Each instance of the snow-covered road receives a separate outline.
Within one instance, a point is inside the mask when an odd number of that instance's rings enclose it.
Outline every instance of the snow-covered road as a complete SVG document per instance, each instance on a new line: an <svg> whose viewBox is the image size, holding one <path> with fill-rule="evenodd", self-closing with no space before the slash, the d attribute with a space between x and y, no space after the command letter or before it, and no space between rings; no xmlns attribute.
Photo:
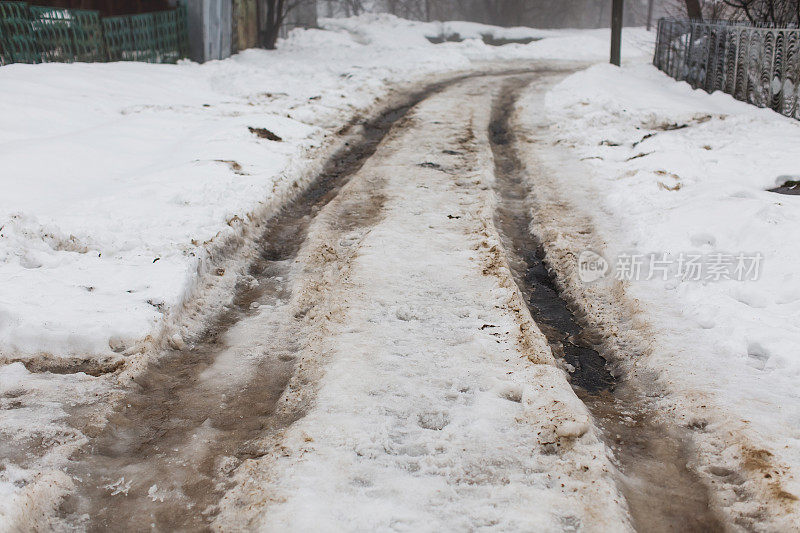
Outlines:
<svg viewBox="0 0 800 533"><path fill-rule="evenodd" d="M0 528L49 527L51 515L78 513L84 500L63 498L91 480L70 475L64 468L105 442L126 441L115 449L124 457L124 446L136 447L137 432L122 431L120 440L105 427L109 417L119 419L121 406L132 421L165 405L163 421L176 414L181 435L192 435L203 409L182 413L185 398L193 398L193 379L216 360L240 371L239 377L227 376L235 388L258 363L251 360L253 330L245 331L221 358L220 349L191 352L204 337L212 343L235 323L228 314L255 314L250 300L262 290L280 299L291 281L290 273L251 271L253 257L259 255L265 222L314 181L334 152L360 140L364 120L427 83L477 71L527 67L534 62L563 56L584 61L603 59L608 30L544 31L529 28L505 29L470 23L419 23L382 15L352 19L322 21L323 29L297 30L279 44L279 51L247 50L228 60L204 64L150 65L136 63L12 65L0 69L0 176L4 189L0 204L0 487ZM289 335L281 350L297 350L292 322L305 316L303 308L253 324L267 346L276 328ZM626 50L632 57L648 55L653 39L642 29L629 29ZM498 47L484 45L481 34L544 38L536 42ZM203 407L226 417L229 394L200 388L208 396ZM162 371L171 363L157 360L163 355L177 355L174 365L197 363L190 373ZM132 478L109 480L107 492L133 493ZM466 40L433 45L426 37L457 31ZM94 466L97 474L127 466L112 460ZM139 437L165 430L154 417L148 428L140 428ZM131 395L161 387L148 404ZM237 405L250 410L258 408L244 396ZM259 128L267 129L282 140L261 137ZM277 243L293 232L288 228L272 240ZM161 500L160 484L150 499Z"/></svg>
<svg viewBox="0 0 800 533"><path fill-rule="evenodd" d="M711 509L712 488L686 466L698 462L687 446L687 430L654 415L648 401L625 375L592 381L575 366L587 365L588 372L602 372L574 316L569 327L562 324L568 306L538 278L549 277L532 265L538 245L529 239L528 193L518 137L511 131L515 99L532 82L528 93L543 98L547 89L573 71L546 64L526 73L480 75L431 87L356 128L346 147L332 158L312 186L269 221L251 253L249 267L237 283L232 306L212 321L197 342L154 359L104 400L105 411L78 402L68 410L70 431L83 433L88 441L71 459L66 472L38 482L17 522L69 529L136 529L146 522L159 531L213 527L220 530L426 531L490 529L501 531L657 531L717 529L737 518ZM579 360L568 359L576 345L587 347Z"/></svg>
<svg viewBox="0 0 800 533"><path fill-rule="evenodd" d="M242 483L226 497L217 525L258 526L264 530L432 531L477 529L558 531L572 527L588 530L626 529L625 503L617 491L609 458L590 421L588 411L576 397L531 317L511 274L494 222L494 180L488 133L492 102L504 80L491 77L463 83L427 99L411 113L315 223L305 256L311 260L324 255L332 265L320 288L322 300L311 312L325 332L315 350L302 354L298 364L319 370L313 407L287 431L280 445L263 458L246 463L236 475ZM366 224L342 230L341 219L349 213L371 211L377 210Z"/></svg>
<svg viewBox="0 0 800 533"><path fill-rule="evenodd" d="M69 471L75 482L54 520L62 526L83 528L136 527L144 517L158 529L199 528L209 521L221 529L306 530L472 529L489 526L499 530L629 529L625 500L618 489L609 452L531 315L513 278L494 222L496 189L488 131L494 103L504 83L501 76L483 76L434 93L406 114L402 107L383 116L385 125L398 121L372 156L376 144L387 131L366 123L360 142L336 156L338 173L324 175L314 186L268 225L249 272L238 284L235 309L212 324L202 342L153 363L128 391L120 391L108 423L74 459ZM70 424L85 428L87 410L75 409Z"/></svg>
<svg viewBox="0 0 800 533"><path fill-rule="evenodd" d="M222 134L213 154L198 154L210 146L189 138L177 155L139 145L142 154L194 167L152 199L151 167L105 181L109 157L90 173L95 188L136 190L129 207L146 198L150 210L132 215L140 246L128 243L124 228L103 225L117 215L110 209L76 211L37 193L58 154L36 161L14 192L23 208L51 213L46 224L12 211L1 235L13 306L0 304L0 433L0 530L91 530L438 531L449 530L624 531L795 530L798 524L796 356L794 265L786 234L798 207L761 190L792 164L791 156L740 155L716 142L734 124L756 125L766 138L780 138L783 153L800 137L797 124L716 95L698 95L642 65L620 69L543 60L572 42L580 59L601 40L593 32L551 34L539 44L488 52L480 42L448 43L419 64L413 54L432 51L425 37L435 27L388 18L365 21L328 21L332 32L298 32L280 57L251 53L209 66L131 67L155 75L157 108L107 101L108 109L82 110L105 132L133 126L160 127L164 120L205 126L195 134L206 141ZM674 253L683 242L713 251L718 239L728 245L762 242L772 269L758 284L582 278L582 252L605 254L643 245ZM321 95L301 85L297 73L278 79L288 94L252 94L272 62L304 56L310 73L322 43L339 62L320 77L327 85ZM128 77L128 66L44 66L42 71L6 71L14 94L21 95L30 80L105 69L114 80ZM233 73L242 92L205 87L191 98L192 110L174 107L167 96L176 74L214 86ZM0 151L22 173L24 130ZM284 141L261 140L245 127L270 123ZM77 217L85 234L73 235L55 227ZM731 185L718 167L733 173L735 162L750 165ZM155 277L144 293L128 284L145 273ZM35 278L48 281L23 302L19 295ZM122 266L129 272L102 285L102 273ZM732 212L744 200L753 205L739 223ZM192 201L205 212L181 219ZM66 130L45 143L68 144ZM124 203L125 192L107 190L109 197ZM747 309L728 305L726 291ZM78 120L65 116L56 130ZM402 47L385 36L403 35Z"/></svg>

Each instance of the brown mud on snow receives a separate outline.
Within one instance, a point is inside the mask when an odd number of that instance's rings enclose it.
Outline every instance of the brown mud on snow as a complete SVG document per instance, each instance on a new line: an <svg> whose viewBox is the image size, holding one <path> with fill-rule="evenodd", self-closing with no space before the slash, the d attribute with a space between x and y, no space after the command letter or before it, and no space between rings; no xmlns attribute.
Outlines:
<svg viewBox="0 0 800 533"><path fill-rule="evenodd" d="M124 365L124 358L109 357L104 359L80 357L58 357L51 354L44 353L24 358L0 358L0 365L21 362L29 372L36 373L71 374L84 373L90 376L97 377L115 372Z"/></svg>
<svg viewBox="0 0 800 533"><path fill-rule="evenodd" d="M407 103L361 123L361 139L333 156L313 184L267 223L248 274L238 281L232 305L213 319L200 338L189 347L166 353L151 363L122 398L104 428L91 428L86 409L73 411L71 424L92 437L90 445L74 456L68 472L75 478L78 490L61 504L60 519L66 527L97 531L120 530L202 530L210 528L222 497L232 484L232 473L243 461L265 455L262 442L303 415L302 410L282 408L278 403L296 371L294 363L303 345L302 322L313 303L294 297L297 257L306 240L309 226L319 211L332 201L349 179L375 151L383 138L411 107L440 85L412 96ZM352 202L338 206L337 223L343 232L371 224L380 214L383 198L377 191L368 203ZM246 321L258 322L258 342L253 342L254 353L246 353L227 337ZM213 379L221 356L234 349L237 367L246 366L246 377ZM260 307L269 307L269 312L259 316Z"/></svg>
<svg viewBox="0 0 800 533"><path fill-rule="evenodd" d="M649 532L704 531L722 531L724 527L716 512L711 508L708 489L687 466L692 452L685 437L678 428L670 428L658 422L646 399L633 384L626 382L626 376L613 371L598 351L603 332L594 332L576 316L577 306L564 299L546 261L544 250L530 230L532 220L527 199L530 192L524 174L525 169L516 151L510 119L515 101L522 88L532 81L532 77L514 77L507 80L495 102L489 134L494 157L499 204L495 220L509 254L509 263L534 319L548 340L555 355L569 366L573 388L592 413L606 443L612 451L620 472L619 483L628 505L635 529Z"/></svg>

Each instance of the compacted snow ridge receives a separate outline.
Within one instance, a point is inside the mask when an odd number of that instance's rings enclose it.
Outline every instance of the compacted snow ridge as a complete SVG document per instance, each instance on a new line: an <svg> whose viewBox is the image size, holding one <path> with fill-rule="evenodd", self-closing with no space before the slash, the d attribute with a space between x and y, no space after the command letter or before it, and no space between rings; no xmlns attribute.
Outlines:
<svg viewBox="0 0 800 533"><path fill-rule="evenodd" d="M673 81L647 64L619 68L599 65L569 77L549 90L545 99L535 85L518 103L516 122L521 132L519 151L524 154L533 185L533 230L541 241L567 295L584 311L588 321L606 332L606 354L627 376L643 385L666 421L683 425L693 444L691 465L709 487L714 505L723 509L733 526L747 530L786 531L799 528L800 404L796 383L800 372L797 273L800 251L797 231L799 198L767 192L796 174L796 147L800 141L800 123L739 102L721 93L710 95ZM710 265L716 256L761 255L761 267L756 280L721 279L710 269L699 280L680 271L680 255L701 254ZM666 270L633 278L621 275L625 257L642 256L647 266L649 253L666 261ZM606 277L588 284L578 267L580 254L588 250L603 256L610 267Z"/></svg>

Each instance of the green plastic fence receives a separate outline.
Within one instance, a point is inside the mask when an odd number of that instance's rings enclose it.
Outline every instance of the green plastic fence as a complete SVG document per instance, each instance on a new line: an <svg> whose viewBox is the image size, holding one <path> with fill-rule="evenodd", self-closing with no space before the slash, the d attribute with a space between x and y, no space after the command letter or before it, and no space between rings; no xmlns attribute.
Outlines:
<svg viewBox="0 0 800 533"><path fill-rule="evenodd" d="M188 55L188 35L185 5L175 10L127 16L101 18L98 11L78 10L31 6L23 2L0 1L0 65L11 63L127 61L141 61L157 63L173 63Z"/></svg>
<svg viewBox="0 0 800 533"><path fill-rule="evenodd" d="M15 62L36 62L40 61L32 33L29 8L24 2L0 2L0 64Z"/></svg>
<svg viewBox="0 0 800 533"><path fill-rule="evenodd" d="M112 61L127 60L165 63L174 62L185 56L188 47L185 14L182 10L128 16L110 17L103 19L103 25L109 57Z"/></svg>
<svg viewBox="0 0 800 533"><path fill-rule="evenodd" d="M99 13L94 11L57 9L30 6L32 34L39 47L42 62L64 62L81 61L86 62L103 61L104 55L103 37Z"/></svg>

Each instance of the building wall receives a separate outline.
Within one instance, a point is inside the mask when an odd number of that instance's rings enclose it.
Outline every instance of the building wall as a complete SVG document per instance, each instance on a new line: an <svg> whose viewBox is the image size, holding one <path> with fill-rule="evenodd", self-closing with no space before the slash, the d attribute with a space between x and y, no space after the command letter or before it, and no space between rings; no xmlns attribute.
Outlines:
<svg viewBox="0 0 800 533"><path fill-rule="evenodd" d="M235 52L258 46L258 10L257 0L233 0L233 21L234 25L233 50Z"/></svg>
<svg viewBox="0 0 800 533"><path fill-rule="evenodd" d="M187 3L189 24L190 56L194 61L202 62L230 57L232 51L233 9L232 0L192 0Z"/></svg>

